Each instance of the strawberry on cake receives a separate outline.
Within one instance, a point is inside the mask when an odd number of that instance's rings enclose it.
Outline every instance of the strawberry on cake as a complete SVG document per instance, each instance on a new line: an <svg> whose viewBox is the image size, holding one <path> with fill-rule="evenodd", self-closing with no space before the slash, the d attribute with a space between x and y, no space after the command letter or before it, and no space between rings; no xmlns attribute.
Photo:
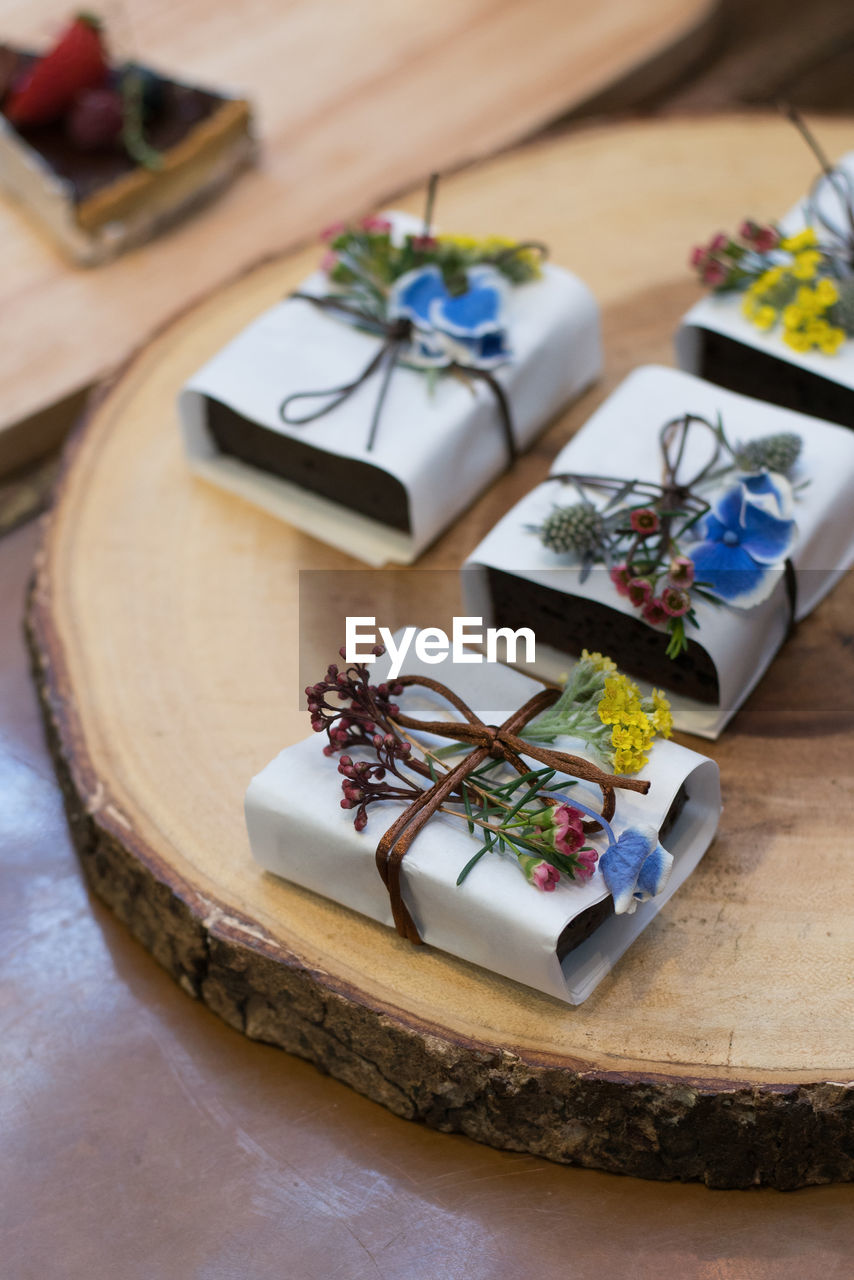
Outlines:
<svg viewBox="0 0 854 1280"><path fill-rule="evenodd" d="M0 184L33 214L72 260L81 265L95 265L155 235L162 227L226 184L254 155L248 102L163 77L136 63L116 64L110 60L102 22L92 14L77 14L52 48L43 56L0 44Z"/></svg>

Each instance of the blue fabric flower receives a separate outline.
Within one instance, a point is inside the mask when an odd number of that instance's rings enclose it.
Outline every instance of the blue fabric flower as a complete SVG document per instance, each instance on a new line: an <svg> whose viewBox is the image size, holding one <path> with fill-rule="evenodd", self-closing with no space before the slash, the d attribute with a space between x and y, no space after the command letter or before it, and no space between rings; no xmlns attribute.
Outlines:
<svg viewBox="0 0 854 1280"><path fill-rule="evenodd" d="M791 488L782 476L763 471L743 478L736 486L726 492L700 526L700 543L689 552L695 567L696 582L727 603L745 609L761 603L774 589L797 536L796 522L788 516L791 506Z"/></svg>
<svg viewBox="0 0 854 1280"><path fill-rule="evenodd" d="M793 504L791 484L784 476L764 470L743 475L741 481L745 491L747 500L752 504L760 507L781 518L789 518Z"/></svg>
<svg viewBox="0 0 854 1280"><path fill-rule="evenodd" d="M466 274L468 288L463 294L453 295L448 291L440 269L433 264L407 272L395 282L390 292L388 314L390 319L405 318L413 323L413 341L406 357L409 362L424 367L444 367L452 363L483 369L493 368L509 360L512 354L507 341L505 311L506 286L500 274L490 266L473 267Z"/></svg>
<svg viewBox="0 0 854 1280"><path fill-rule="evenodd" d="M660 893L668 880L674 858L659 844L657 831L651 827L630 827L625 829L601 856L598 865L613 900L615 914L630 914L635 911L639 902L644 902Z"/></svg>

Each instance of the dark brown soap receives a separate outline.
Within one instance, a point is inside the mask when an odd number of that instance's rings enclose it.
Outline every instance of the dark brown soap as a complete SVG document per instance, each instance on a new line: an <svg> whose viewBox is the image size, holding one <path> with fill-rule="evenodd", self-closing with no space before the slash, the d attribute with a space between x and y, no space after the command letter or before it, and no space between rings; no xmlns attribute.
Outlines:
<svg viewBox="0 0 854 1280"><path fill-rule="evenodd" d="M89 151L75 147L68 139L64 120L47 125L15 128L18 134L54 174L68 182L75 202L79 204L139 167L119 143L109 149ZM146 142L157 151L164 151L183 141L197 125L209 118L226 99L220 95L161 78L162 102L145 129ZM36 55L0 45L0 94L36 61Z"/></svg>
<svg viewBox="0 0 854 1280"><path fill-rule="evenodd" d="M610 895L602 901L590 907L570 921L560 935L556 949L557 956L560 961L585 941L608 919L614 914L614 903Z"/></svg>
<svg viewBox="0 0 854 1280"><path fill-rule="evenodd" d="M715 331L699 329L699 354L698 373L702 378L733 391L848 427L854 427L854 391L829 378L825 378L765 351L761 351Z"/></svg>
<svg viewBox="0 0 854 1280"><path fill-rule="evenodd" d="M491 567L487 570L489 591L493 606L493 626L516 629L522 626L532 627L538 641L576 659L585 647L594 648L609 655L621 669L638 678L705 703L716 704L720 698L717 672L711 657L697 641L688 639L688 649L673 661L666 656L667 637L639 619L626 615L599 602L572 596L560 590Z"/></svg>
<svg viewBox="0 0 854 1280"><path fill-rule="evenodd" d="M212 398L206 398L207 426L219 450L246 463L335 502L345 508L378 521L394 529L409 532L411 527L407 490L398 479L378 467L360 460L343 457L315 447L310 442L311 425L306 426L306 440L299 439L273 431L241 415L229 406Z"/></svg>

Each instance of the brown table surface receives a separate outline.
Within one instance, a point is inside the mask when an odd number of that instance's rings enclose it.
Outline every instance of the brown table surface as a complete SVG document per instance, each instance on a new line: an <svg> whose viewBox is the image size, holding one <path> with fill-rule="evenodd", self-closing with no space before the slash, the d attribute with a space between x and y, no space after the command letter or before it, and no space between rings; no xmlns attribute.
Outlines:
<svg viewBox="0 0 854 1280"><path fill-rule="evenodd" d="M852 1275L854 1188L843 1186L796 1191L711 1192L700 1186L649 1183L550 1164L532 1157L495 1151L401 1121L292 1057L241 1038L181 992L100 903L88 895L72 851L27 672L19 619L38 529L31 523L0 541L0 1235L0 1275L5 1280L242 1280L269 1277L285 1280L497 1280L507 1276L740 1280L831 1280ZM713 108L789 95L806 107L853 109L854 15L849 0L819 0L807 7L780 0L726 1L728 32L716 63L668 99L667 109Z"/></svg>

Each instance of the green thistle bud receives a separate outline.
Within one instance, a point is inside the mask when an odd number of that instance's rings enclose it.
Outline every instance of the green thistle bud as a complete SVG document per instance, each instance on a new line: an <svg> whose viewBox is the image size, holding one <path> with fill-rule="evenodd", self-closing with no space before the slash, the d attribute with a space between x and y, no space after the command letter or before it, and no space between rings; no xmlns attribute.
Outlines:
<svg viewBox="0 0 854 1280"><path fill-rule="evenodd" d="M741 470L751 472L765 468L787 476L796 464L802 448L802 438L795 433L781 432L762 438L751 440L737 449L735 455L736 463Z"/></svg>
<svg viewBox="0 0 854 1280"><path fill-rule="evenodd" d="M537 531L543 545L554 553L576 552L582 555L595 552L601 545L604 529L604 521L599 511L590 503L580 502L570 506L555 508Z"/></svg>
<svg viewBox="0 0 854 1280"><path fill-rule="evenodd" d="M848 335L854 335L854 276L850 276L843 280L836 282L839 293L839 298L833 309L834 320L843 328Z"/></svg>

